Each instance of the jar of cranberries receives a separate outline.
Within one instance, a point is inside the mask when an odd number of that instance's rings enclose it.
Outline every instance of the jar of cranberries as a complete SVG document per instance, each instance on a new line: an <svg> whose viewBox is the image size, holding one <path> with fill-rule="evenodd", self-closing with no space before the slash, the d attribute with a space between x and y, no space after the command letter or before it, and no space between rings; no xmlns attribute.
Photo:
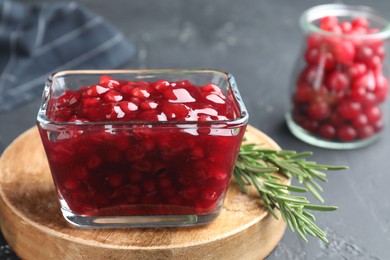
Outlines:
<svg viewBox="0 0 390 260"><path fill-rule="evenodd" d="M300 19L300 23L304 33L304 45L295 68L291 88L291 108L286 117L288 127L295 136L308 143L318 146L337 149L350 149L365 146L377 140L385 125L386 103L388 96L389 80L386 69L386 42L390 34L389 22L376 11L369 7L351 6L340 4L331 4L313 7L304 12Z"/></svg>
<svg viewBox="0 0 390 260"><path fill-rule="evenodd" d="M72 224L88 227L142 227L196 225L205 224L217 217L225 196L248 120L248 115L232 75L215 70L136 70L132 71L65 71L56 73L47 80L37 120L38 129L44 146L63 215Z"/></svg>

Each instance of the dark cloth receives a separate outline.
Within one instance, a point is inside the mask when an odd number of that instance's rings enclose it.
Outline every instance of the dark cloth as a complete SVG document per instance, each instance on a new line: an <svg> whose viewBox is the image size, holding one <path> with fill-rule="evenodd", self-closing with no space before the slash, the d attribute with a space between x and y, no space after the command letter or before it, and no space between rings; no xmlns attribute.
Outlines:
<svg viewBox="0 0 390 260"><path fill-rule="evenodd" d="M112 69L117 68L129 61L135 52L134 46L125 39L124 35L101 17L75 2L68 2L24 4L10 0L0 0L0 111L10 109L18 104L41 96L45 81L51 73L62 70L73 69Z"/></svg>

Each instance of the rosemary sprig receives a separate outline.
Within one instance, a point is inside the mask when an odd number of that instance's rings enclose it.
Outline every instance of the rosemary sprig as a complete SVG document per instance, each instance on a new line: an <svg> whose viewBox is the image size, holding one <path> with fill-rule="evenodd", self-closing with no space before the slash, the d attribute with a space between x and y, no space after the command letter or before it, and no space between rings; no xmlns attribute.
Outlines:
<svg viewBox="0 0 390 260"><path fill-rule="evenodd" d="M296 231L307 243L306 235L308 234L319 238L326 243L328 243L325 232L314 223L316 219L313 215L306 210L323 211L334 211L338 207L312 204L306 197L289 194L291 192L304 193L308 192L312 193L319 202L324 203L324 199L320 194L323 190L318 181L327 182L326 174L321 171L348 169L344 166L335 166L318 164L312 161L307 161L305 158L313 154L309 152L298 153L294 151L262 149L254 144L242 144L233 174L236 181L243 192L248 193L247 186L254 186L262 200L264 205L273 216L278 219L275 208L279 210L283 219L292 231ZM282 178L294 178L305 187L281 184Z"/></svg>

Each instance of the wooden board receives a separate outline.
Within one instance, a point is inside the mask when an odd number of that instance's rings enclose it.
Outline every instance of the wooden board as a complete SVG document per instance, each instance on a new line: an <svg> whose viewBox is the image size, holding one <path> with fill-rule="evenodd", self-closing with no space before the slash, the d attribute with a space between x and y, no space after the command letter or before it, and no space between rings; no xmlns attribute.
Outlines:
<svg viewBox="0 0 390 260"><path fill-rule="evenodd" d="M285 228L284 222L275 220L261 205L261 201L254 195L244 195L233 181L230 186L220 215L209 225L197 227L159 228L93 229L77 228L65 221L61 214L43 147L41 143L37 129L34 127L21 135L7 148L0 159L0 226L6 240L19 257L26 259L166 259L263 259L273 250L283 235ZM263 133L254 128L249 126L246 136L248 141L257 143L272 149L280 149L277 144Z"/></svg>

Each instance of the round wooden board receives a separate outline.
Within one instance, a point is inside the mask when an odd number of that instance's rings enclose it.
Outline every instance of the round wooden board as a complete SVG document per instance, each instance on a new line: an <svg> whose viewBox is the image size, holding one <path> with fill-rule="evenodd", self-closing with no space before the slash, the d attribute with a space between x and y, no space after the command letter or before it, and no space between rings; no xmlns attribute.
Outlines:
<svg viewBox="0 0 390 260"><path fill-rule="evenodd" d="M256 196L254 191L248 195L243 194L233 181L230 186L220 215L209 225L196 227L157 228L95 229L78 228L71 225L62 217L43 147L36 127L34 127L17 138L5 151L0 159L0 226L6 240L19 257L26 259L161 259L263 259L273 250L282 237L286 226L284 222L275 220L261 205L261 201ZM249 142L253 142L272 149L280 149L278 145L263 133L249 125L246 137Z"/></svg>

